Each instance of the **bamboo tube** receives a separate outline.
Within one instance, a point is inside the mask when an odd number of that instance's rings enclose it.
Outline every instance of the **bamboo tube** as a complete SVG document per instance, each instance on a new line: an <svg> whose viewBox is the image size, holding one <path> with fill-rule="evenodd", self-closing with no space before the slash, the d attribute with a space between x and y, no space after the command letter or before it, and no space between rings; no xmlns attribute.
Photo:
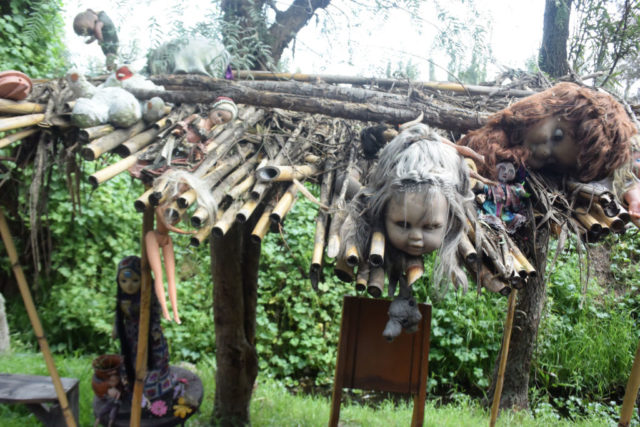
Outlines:
<svg viewBox="0 0 640 427"><path fill-rule="evenodd" d="M617 215L624 223L626 225L630 220L631 222L631 217L627 210L625 208L621 207L619 207L619 211ZM605 212L606 214L606 209Z"/></svg>
<svg viewBox="0 0 640 427"><path fill-rule="evenodd" d="M369 259L369 263L374 267L380 267L384 264L385 246L385 237L382 231L377 230L372 233L370 251Z"/></svg>
<svg viewBox="0 0 640 427"><path fill-rule="evenodd" d="M343 223L347 217L347 213L345 207L345 198L348 187L349 179L345 178L341 185L340 191L334 195L331 205L336 211L332 216L328 235L327 256L333 258L337 257L340 250L341 244L340 230L341 230ZM355 166L355 154L356 150L353 146L350 151L349 159L346 171L346 177L349 177Z"/></svg>
<svg viewBox="0 0 640 427"><path fill-rule="evenodd" d="M0 233L10 261L27 313L45 361L48 370L62 411L66 422L67 426L76 427L76 421L69 406L69 403L56 367L34 303L29 288L28 284L18 258L17 251L4 214L4 210L0 206Z"/></svg>
<svg viewBox="0 0 640 427"><path fill-rule="evenodd" d="M628 427L633 413L634 406L640 385L640 344L639 342L632 366L631 371L626 387L621 410L618 426L624 427Z"/></svg>
<svg viewBox="0 0 640 427"><path fill-rule="evenodd" d="M192 225L193 226L197 228L201 227L206 223L208 218L209 218L209 214L207 210L203 207L198 207L191 217L190 221Z"/></svg>
<svg viewBox="0 0 640 427"><path fill-rule="evenodd" d="M493 399L493 403L491 409L490 427L494 427L497 419L499 409L502 390L504 382L504 376L508 357L509 347L513 324L516 302L517 291L513 290L509 295L507 317L505 321L505 327L503 337L502 350L501 352L497 379Z"/></svg>
<svg viewBox="0 0 640 427"><path fill-rule="evenodd" d="M358 267L356 278L356 292L362 292L367 289L367 285L369 278L370 268L369 264L365 262L361 262Z"/></svg>
<svg viewBox="0 0 640 427"><path fill-rule="evenodd" d="M334 267L334 273L341 281L348 282L353 282L354 276L353 267L348 266L345 259L341 257L336 258L336 263Z"/></svg>
<svg viewBox="0 0 640 427"><path fill-rule="evenodd" d="M211 233L212 227L213 229L213 224L209 224L199 229L195 234L191 236L190 241L190 245L194 247L199 247L202 242L207 238L208 238Z"/></svg>
<svg viewBox="0 0 640 427"><path fill-rule="evenodd" d="M367 286L367 293L373 297L378 298L382 295L384 288L384 281L385 275L383 267L372 267L369 274L369 280Z"/></svg>
<svg viewBox="0 0 640 427"><path fill-rule="evenodd" d="M7 114L25 114L44 113L45 109L45 105L36 103L28 102L19 102L6 99L0 99L0 113Z"/></svg>
<svg viewBox="0 0 640 427"><path fill-rule="evenodd" d="M235 220L237 213L241 206L241 202L237 201L227 208L227 209L222 215L220 219L215 223L211 231L214 236L219 237L223 237L233 224Z"/></svg>
<svg viewBox="0 0 640 427"><path fill-rule="evenodd" d="M227 193L236 185L246 177L250 175L257 162L257 155L254 155L238 167L219 183L212 192L212 198L218 201L222 201Z"/></svg>
<svg viewBox="0 0 640 427"><path fill-rule="evenodd" d="M0 132L36 125L44 120L45 116L44 114L29 114L31 115L17 116L1 119L0 120Z"/></svg>
<svg viewBox="0 0 640 427"><path fill-rule="evenodd" d="M66 111L72 112L72 111L76 104L76 100L72 100L64 103L64 107Z"/></svg>
<svg viewBox="0 0 640 427"><path fill-rule="evenodd" d="M113 132L115 129L112 125L108 124L105 124L96 126L82 129L80 129L79 133L79 137L81 141L88 141L105 136Z"/></svg>
<svg viewBox="0 0 640 427"><path fill-rule="evenodd" d="M165 209L164 213L165 217L167 217L171 219L171 221L178 221L183 213L187 210L184 208L179 207L176 201L174 201L169 204L169 206Z"/></svg>
<svg viewBox="0 0 640 427"><path fill-rule="evenodd" d="M193 189L189 189L191 190L186 191L179 195L179 196L176 201L179 207L184 208L188 208L192 203L196 201L197 197L197 192Z"/></svg>
<svg viewBox="0 0 640 427"><path fill-rule="evenodd" d="M295 200L298 189L293 183L286 191L274 207L272 213L270 214L270 218L273 223L278 224L282 223L285 215L289 212L293 205Z"/></svg>
<svg viewBox="0 0 640 427"><path fill-rule="evenodd" d="M271 211L270 207L265 209L262 215L259 219L254 228L251 235L251 240L255 243L260 243L268 231L270 226L270 221L269 216L270 218Z"/></svg>
<svg viewBox="0 0 640 427"><path fill-rule="evenodd" d="M360 260L360 256L356 245L354 244L349 244L347 247L345 254L345 261L349 267L354 267L359 264Z"/></svg>
<svg viewBox="0 0 640 427"><path fill-rule="evenodd" d="M132 137L125 141L121 144L115 147L113 151L117 154L124 157L132 154L138 151L151 143L156 137L160 133L161 128L152 127ZM161 119L162 122L167 120Z"/></svg>
<svg viewBox="0 0 640 427"><path fill-rule="evenodd" d="M304 179L317 173L317 168L313 165L283 166L273 165L268 165L256 170L256 177L262 181L274 181L278 182L287 181L291 181L294 179Z"/></svg>
<svg viewBox="0 0 640 427"><path fill-rule="evenodd" d="M474 161L470 158L465 157L464 160L468 167L470 172L472 171L476 173L477 175L477 167ZM469 180L470 184L470 188L474 189L478 183L479 181L472 177L471 176Z"/></svg>
<svg viewBox="0 0 640 427"><path fill-rule="evenodd" d="M408 257L406 263L405 274L407 278L407 285L410 286L418 280L424 273L424 262L422 257Z"/></svg>
<svg viewBox="0 0 640 427"><path fill-rule="evenodd" d="M19 140L27 137L39 131L39 128L29 128L6 136L0 139L0 149L5 147Z"/></svg>
<svg viewBox="0 0 640 427"><path fill-rule="evenodd" d="M510 245L510 249L513 257L518 260L518 261L527 272L527 276L532 277L537 276L537 272L533 266L516 245L515 244L511 246Z"/></svg>
<svg viewBox="0 0 640 427"><path fill-rule="evenodd" d="M252 187L256 180L253 175L249 175L243 180L232 188L227 194L228 197L235 200L236 199L248 191Z"/></svg>
<svg viewBox="0 0 640 427"><path fill-rule="evenodd" d="M248 199L238 212L236 216L236 220L240 223L245 223L250 217L255 210L259 203L259 201L255 199Z"/></svg>
<svg viewBox="0 0 640 427"><path fill-rule="evenodd" d="M94 140L82 149L81 153L84 159L88 161L93 161L99 157L100 155L113 149L125 141L144 130L145 126L143 121L139 121L127 129L118 129L107 135L101 137Z"/></svg>
<svg viewBox="0 0 640 427"><path fill-rule="evenodd" d="M134 201L134 206L137 212L142 213L144 212L146 208L150 206L149 195L153 192L153 188L149 188L140 196Z"/></svg>
<svg viewBox="0 0 640 427"><path fill-rule="evenodd" d="M135 164L137 160L141 153L135 153L115 163L110 165L91 175L90 175L88 179L93 188L97 188L99 184L104 182L123 172Z"/></svg>
<svg viewBox="0 0 640 427"><path fill-rule="evenodd" d="M149 324L151 304L151 275L147 255L147 250L145 240L145 234L154 229L154 209L146 209L144 213L141 240L141 277L140 300L140 315L138 325L139 330L138 332L137 351L135 369L135 379L131 407L130 427L140 427L141 408L143 389L147 371L149 331Z"/></svg>
<svg viewBox="0 0 640 427"><path fill-rule="evenodd" d="M466 234L462 234L460 242L458 246L458 252L465 262L472 265L478 261L478 255L473 245Z"/></svg>
<svg viewBox="0 0 640 427"><path fill-rule="evenodd" d="M309 153L304 156L304 160L305 162L315 164L313 163L318 163L321 161L321 157L316 155L312 154Z"/></svg>
<svg viewBox="0 0 640 427"><path fill-rule="evenodd" d="M612 231L616 233L620 233L624 232L625 228L625 223L617 216L613 217L609 217L605 215L603 208L598 204L592 204L591 209L589 212L594 218L602 224L604 224Z"/></svg>
<svg viewBox="0 0 640 427"><path fill-rule="evenodd" d="M509 248L511 259L512 257L513 266L515 274L521 278L525 279L528 275L527 269L524 267L513 251L513 247Z"/></svg>
<svg viewBox="0 0 640 427"><path fill-rule="evenodd" d="M320 208L316 217L316 224L314 238L314 246L311 260L310 271L310 278L313 288L317 290L317 286L320 280L327 229L328 213ZM323 174L320 193L320 202L324 204L328 204L331 196L331 191L335 173L333 167L334 163L333 160L328 160L325 164L325 173Z"/></svg>
<svg viewBox="0 0 640 427"><path fill-rule="evenodd" d="M600 234L602 231L602 227L600 223L584 209L582 208L577 208L574 213L576 217L585 228L589 231L596 234Z"/></svg>

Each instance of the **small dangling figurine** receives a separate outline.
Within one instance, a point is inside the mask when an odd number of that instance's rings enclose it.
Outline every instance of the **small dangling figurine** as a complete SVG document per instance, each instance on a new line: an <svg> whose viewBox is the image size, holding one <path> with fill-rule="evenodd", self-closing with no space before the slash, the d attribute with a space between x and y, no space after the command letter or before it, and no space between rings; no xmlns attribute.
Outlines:
<svg viewBox="0 0 640 427"><path fill-rule="evenodd" d="M522 199L527 198L530 196L526 191L522 183L513 181L516 179L516 171L514 165L509 162L500 162L496 165L497 171L498 185L484 185L484 191L487 195L487 200L482 204L483 210L489 215L485 215L485 219L492 224L501 228L503 222L508 233L513 234L520 226L526 222L526 217L519 213L523 207ZM499 219L502 223L497 221Z"/></svg>
<svg viewBox="0 0 640 427"><path fill-rule="evenodd" d="M156 209L156 216L157 222L156 229L148 232L145 236L145 240L147 251L147 256L149 263L154 275L154 289L162 310L162 315L164 319L171 321L171 317L167 308L163 279L161 252L164 259L164 264L167 280L169 297L172 307L173 315L173 319L176 323L181 324L178 312L177 291L175 279L175 256L172 239L169 234L170 231L182 234L194 234L196 231L186 231L173 226L177 221L166 220L165 211L166 206L158 206Z"/></svg>

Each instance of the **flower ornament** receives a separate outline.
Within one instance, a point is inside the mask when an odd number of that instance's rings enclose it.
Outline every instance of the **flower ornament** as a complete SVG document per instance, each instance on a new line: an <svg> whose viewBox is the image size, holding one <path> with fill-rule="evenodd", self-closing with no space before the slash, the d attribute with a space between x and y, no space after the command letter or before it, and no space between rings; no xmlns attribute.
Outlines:
<svg viewBox="0 0 640 427"><path fill-rule="evenodd" d="M193 408L187 406L184 398L180 397L178 400L178 404L173 406L174 412L174 416L177 417L184 418L193 411Z"/></svg>
<svg viewBox="0 0 640 427"><path fill-rule="evenodd" d="M159 399L153 402L150 407L150 410L153 415L160 417L164 416L167 412L168 408L165 402L164 401Z"/></svg>

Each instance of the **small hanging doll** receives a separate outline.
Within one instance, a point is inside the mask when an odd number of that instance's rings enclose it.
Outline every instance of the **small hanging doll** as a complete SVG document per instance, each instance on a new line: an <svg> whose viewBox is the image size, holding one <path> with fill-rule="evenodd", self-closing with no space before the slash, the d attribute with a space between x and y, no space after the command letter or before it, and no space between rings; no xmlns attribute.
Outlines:
<svg viewBox="0 0 640 427"><path fill-rule="evenodd" d="M154 274L154 289L162 310L162 315L165 320L171 320L167 307L164 288L161 256L160 252L162 251L168 286L169 298L171 302L173 313L173 318L177 324L181 323L178 312L177 292L175 278L175 256L172 239L169 234L170 231L182 234L192 234L196 231L185 231L174 226L175 222L167 219L165 215L165 210L166 206L158 206L156 209L156 216L157 222L156 229L148 232L145 236L145 240L149 264Z"/></svg>
<svg viewBox="0 0 640 427"><path fill-rule="evenodd" d="M455 149L442 143L440 137L426 125L418 124L405 129L379 152L379 161L366 186L354 200L351 216L356 225L351 232L361 239L358 245L362 254L366 253L372 231L383 230L386 242L384 266L389 278L389 296L394 296L396 283L400 284L399 294L393 301L389 310L390 319L383 334L390 341L403 329L413 332L421 316L412 295L411 285L424 271L422 255L438 250L439 259L434 271L435 281L438 285L444 278L452 278L455 284L467 288L466 276L458 264L456 252L458 244L467 227L466 204L472 200L468 168L465 162Z"/></svg>
<svg viewBox="0 0 640 427"><path fill-rule="evenodd" d="M512 234L526 221L526 217L519 213L523 207L522 199L529 197L522 183L518 182L514 182L516 178L516 171L514 165L508 162L501 162L496 165L497 169L498 185L484 185L484 191L487 195L487 199L483 204L483 210L488 214L484 218L493 225L502 228L504 223L507 232Z"/></svg>

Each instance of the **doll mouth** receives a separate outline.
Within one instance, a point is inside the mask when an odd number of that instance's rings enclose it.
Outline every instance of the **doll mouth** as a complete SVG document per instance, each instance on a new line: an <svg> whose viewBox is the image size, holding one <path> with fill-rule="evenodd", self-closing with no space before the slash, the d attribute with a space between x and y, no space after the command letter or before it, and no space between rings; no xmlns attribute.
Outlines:
<svg viewBox="0 0 640 427"><path fill-rule="evenodd" d="M423 246L421 245L409 245L406 252L411 255L421 255L423 251Z"/></svg>

